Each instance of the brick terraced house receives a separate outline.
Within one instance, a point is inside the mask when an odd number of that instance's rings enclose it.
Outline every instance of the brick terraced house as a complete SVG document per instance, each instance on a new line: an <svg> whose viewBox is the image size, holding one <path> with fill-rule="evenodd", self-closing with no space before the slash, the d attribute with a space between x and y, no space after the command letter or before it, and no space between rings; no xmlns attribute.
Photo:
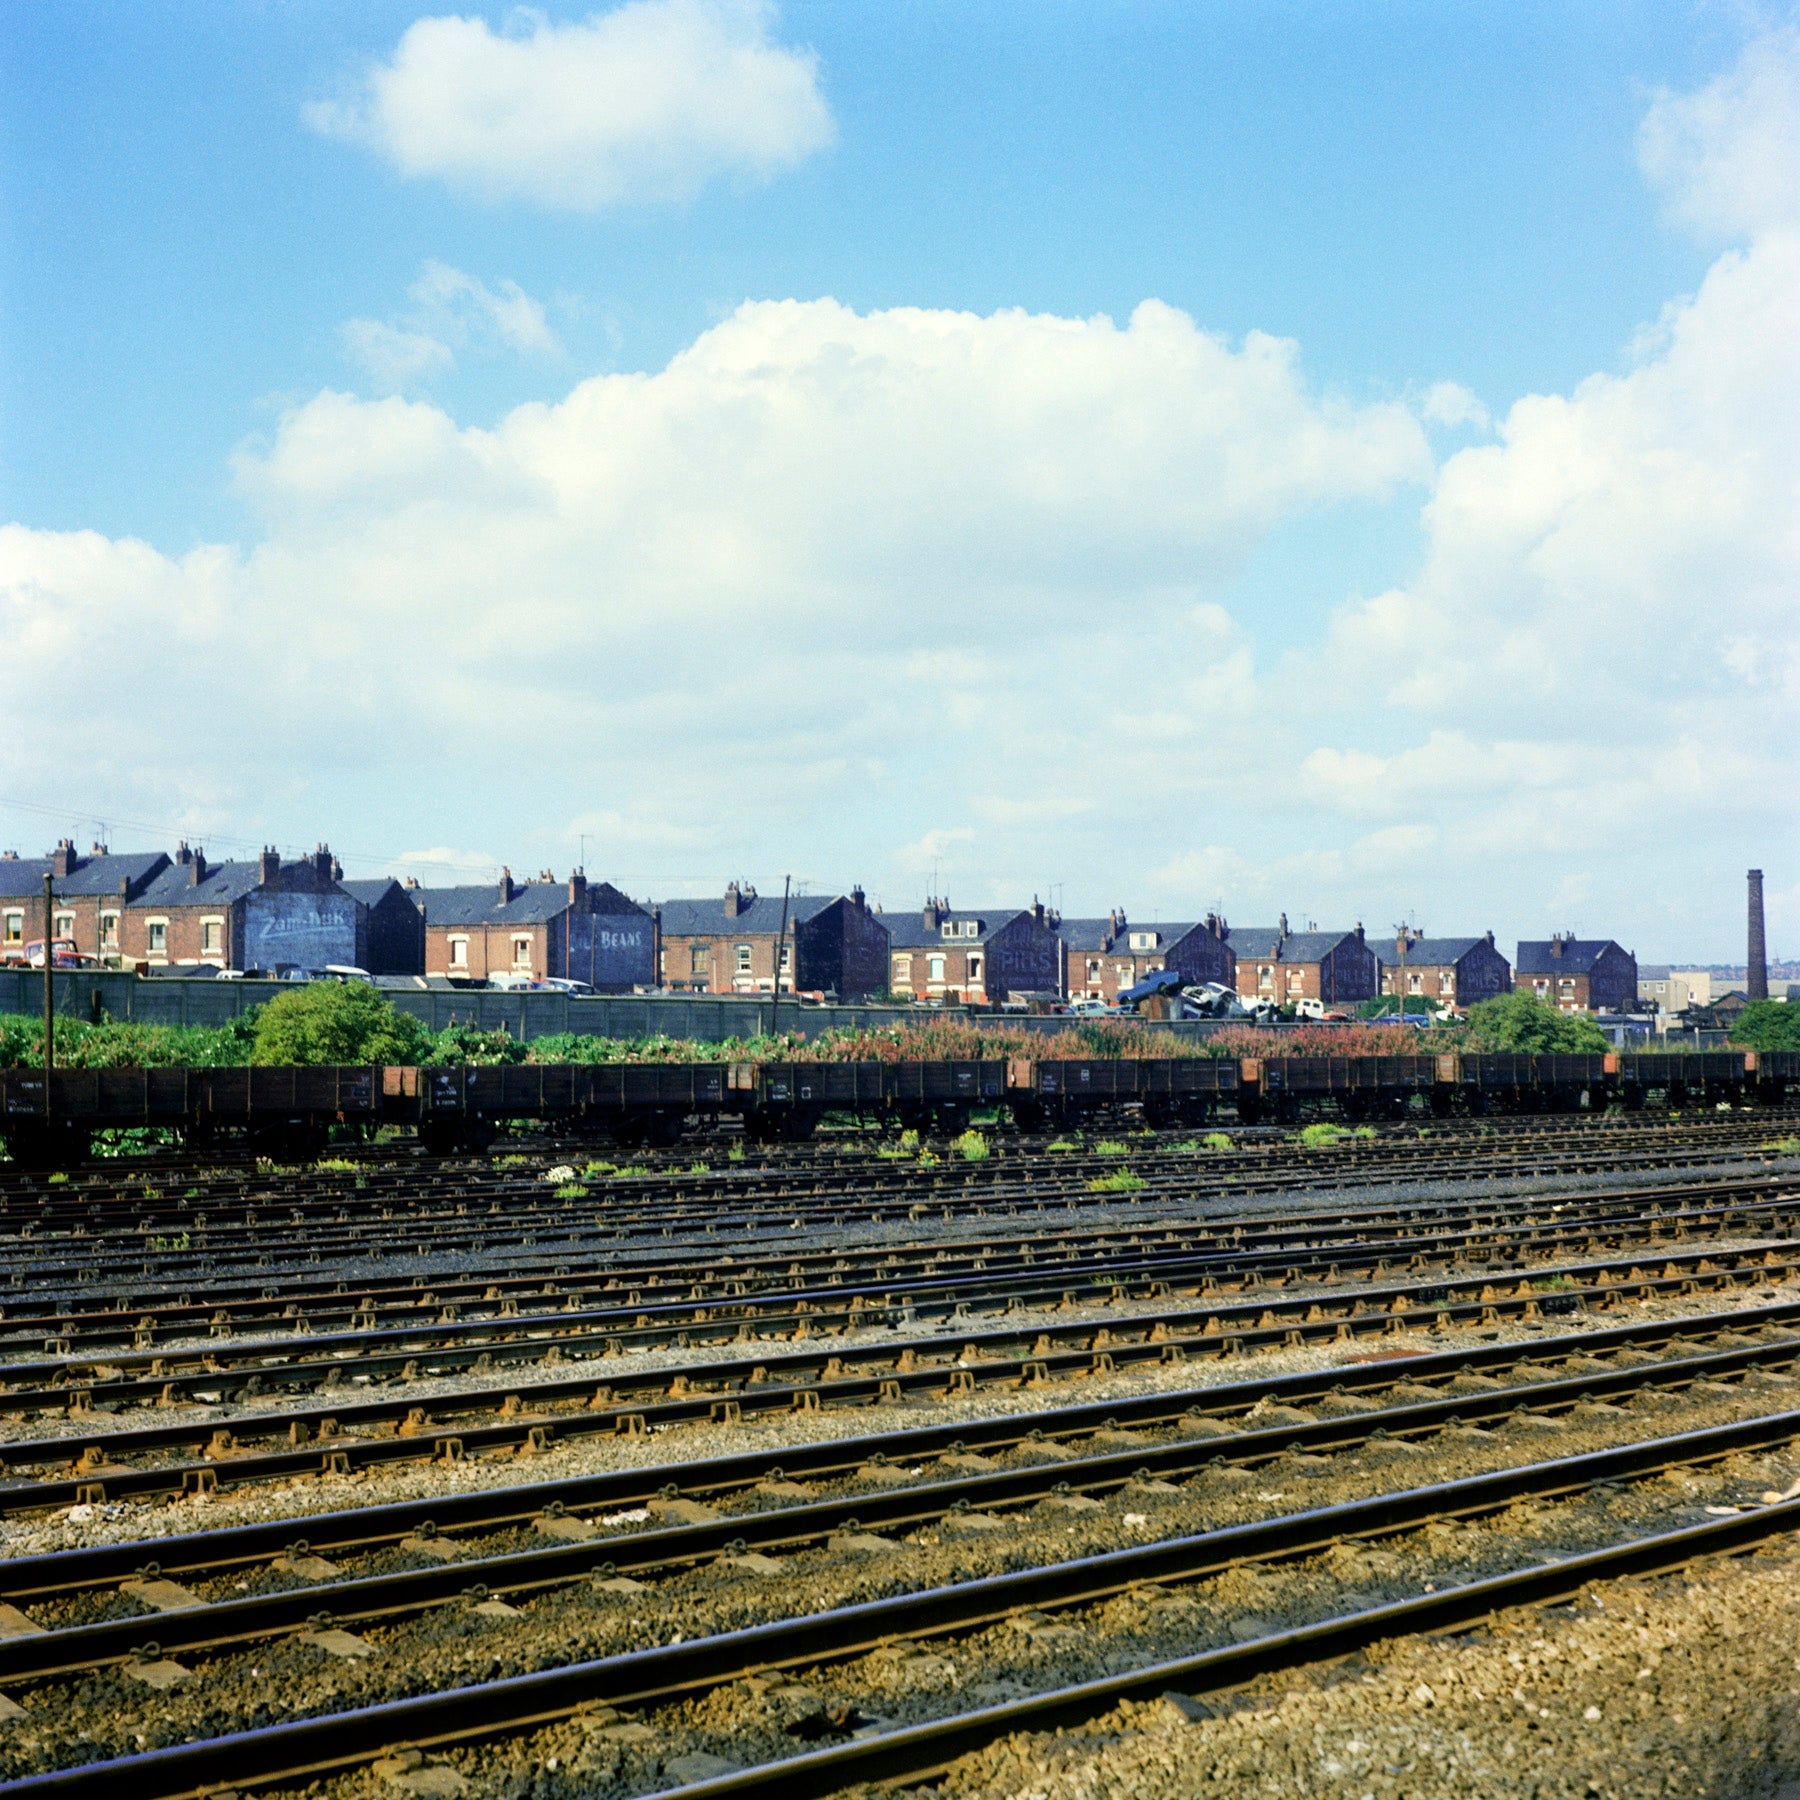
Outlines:
<svg viewBox="0 0 1800 1800"><path fill-rule="evenodd" d="M888 987L897 998L958 1004L999 1005L1010 999L1055 999L1061 996L1063 953L1058 914L1035 901L1027 908L999 907L959 913L946 900L930 899L918 915L889 919L890 939Z"/></svg>
<svg viewBox="0 0 1800 1800"><path fill-rule="evenodd" d="M46 872L54 878L51 937L104 964L119 964L124 910L171 862L162 852L115 855L98 843L85 855L76 853L72 840L62 839L48 858L21 858L14 852L0 853L0 962L25 960L27 945L45 938L43 883Z"/></svg>
<svg viewBox="0 0 1800 1800"><path fill-rule="evenodd" d="M367 924L365 958L360 966L373 975L422 975L425 971L425 928L423 919L410 897L408 889L392 878L346 881L340 879L340 886L365 908Z"/></svg>
<svg viewBox="0 0 1800 1800"><path fill-rule="evenodd" d="M1635 956L1611 940L1579 940L1571 933L1561 933L1546 941L1519 941L1514 967L1514 987L1556 1004L1563 1012L1630 1012L1638 1000L1638 971Z"/></svg>
<svg viewBox="0 0 1800 1800"><path fill-rule="evenodd" d="M1064 992L1069 999L1088 998L1115 1004L1120 991L1164 968L1180 973L1191 986L1214 982L1230 988L1235 984L1236 957L1224 922L1212 914L1201 922L1131 922L1121 908L1100 919L1063 919L1059 929L1064 953Z"/></svg>
<svg viewBox="0 0 1800 1800"><path fill-rule="evenodd" d="M404 889L424 921L426 975L528 981L560 978L585 983L601 992L628 993L655 980L654 923L651 914L609 883L590 884L580 870L560 884L547 870L535 881L518 883L507 868L494 885Z"/></svg>
<svg viewBox="0 0 1800 1800"><path fill-rule="evenodd" d="M1406 998L1419 998L1436 1008L1463 1011L1477 1002L1512 991L1512 967L1496 947L1492 930L1480 937L1437 938L1408 933L1403 944L1398 934L1392 952L1381 958L1381 994L1390 995L1404 991Z"/></svg>
<svg viewBox="0 0 1800 1800"><path fill-rule="evenodd" d="M657 911L661 984L676 992L774 994L783 904L779 895L760 896L752 885L733 881L720 899L675 899L662 902ZM862 999L882 991L888 974L889 929L881 915L869 908L862 888L854 887L848 895L795 895L788 898L787 939L780 947L780 992L821 993L845 1000Z"/></svg>
<svg viewBox="0 0 1800 1800"><path fill-rule="evenodd" d="M182 844L173 860L122 907L122 951L125 961L150 967L205 966L279 974L291 970L320 971L331 965L361 966L366 947L366 909L337 882L337 863L323 844L308 856L285 862L273 848L265 848L257 859L210 864L202 851Z"/></svg>
<svg viewBox="0 0 1800 1800"><path fill-rule="evenodd" d="M1263 999L1285 1006L1306 998L1332 1005L1353 1004L1376 995L1378 976L1377 958L1366 942L1361 924L1350 930L1292 932L1284 913L1274 928L1232 928L1229 942L1236 955L1237 992L1247 1000Z"/></svg>

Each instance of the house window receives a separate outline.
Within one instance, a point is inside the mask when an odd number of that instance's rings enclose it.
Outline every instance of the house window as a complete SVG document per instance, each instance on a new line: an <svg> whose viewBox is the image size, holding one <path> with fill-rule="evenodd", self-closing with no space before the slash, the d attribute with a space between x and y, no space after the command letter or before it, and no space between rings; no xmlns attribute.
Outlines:
<svg viewBox="0 0 1800 1800"><path fill-rule="evenodd" d="M752 972L752 945L745 943L741 943L735 946L735 971L738 976L749 976Z"/></svg>
<svg viewBox="0 0 1800 1800"><path fill-rule="evenodd" d="M201 954L220 954L223 948L223 931L224 921L219 918L206 918L201 923Z"/></svg>
<svg viewBox="0 0 1800 1800"><path fill-rule="evenodd" d="M793 960L793 947L790 943L782 945L780 953L780 973L785 976L792 974Z"/></svg>
<svg viewBox="0 0 1800 1800"><path fill-rule="evenodd" d="M1129 944L1131 949L1135 951L1151 950L1157 947L1159 940L1158 933L1145 931L1129 933Z"/></svg>
<svg viewBox="0 0 1800 1800"><path fill-rule="evenodd" d="M100 943L105 948L116 949L119 939L119 930L120 916L116 913L107 913L100 916Z"/></svg>
<svg viewBox="0 0 1800 1800"><path fill-rule="evenodd" d="M929 980L935 983L941 983L945 980L946 958L940 954L934 954L928 958Z"/></svg>
<svg viewBox="0 0 1800 1800"><path fill-rule="evenodd" d="M147 920L147 943L149 955L162 957L167 951L167 921L163 919Z"/></svg>
<svg viewBox="0 0 1800 1800"><path fill-rule="evenodd" d="M702 944L692 946L690 953L690 976L698 978L707 978L710 974L710 946Z"/></svg>
<svg viewBox="0 0 1800 1800"><path fill-rule="evenodd" d="M967 960L967 978L971 984L977 984L981 982L983 974L983 958L978 955L970 955Z"/></svg>
<svg viewBox="0 0 1800 1800"><path fill-rule="evenodd" d="M1559 985L1561 993L1567 997L1574 993L1575 984L1573 978L1562 978Z"/></svg>
<svg viewBox="0 0 1800 1800"><path fill-rule="evenodd" d="M22 911L8 911L4 917L4 942L8 944L17 944L23 940L23 924L24 916Z"/></svg>
<svg viewBox="0 0 1800 1800"><path fill-rule="evenodd" d="M516 969L531 969L533 961L531 936L520 936L513 939L513 964Z"/></svg>
<svg viewBox="0 0 1800 1800"><path fill-rule="evenodd" d="M1412 994L1422 994L1423 988L1423 977L1417 974L1411 974L1409 978L1408 991Z"/></svg>
<svg viewBox="0 0 1800 1800"><path fill-rule="evenodd" d="M54 915L54 936L59 939L72 940L75 932L75 915L71 912L59 912Z"/></svg>
<svg viewBox="0 0 1800 1800"><path fill-rule="evenodd" d="M1273 986L1274 971L1271 965L1261 965L1258 972L1258 985L1262 988L1269 988Z"/></svg>
<svg viewBox="0 0 1800 1800"><path fill-rule="evenodd" d="M1537 997L1542 998L1548 994L1548 982L1543 979L1539 979L1534 982L1534 990Z"/></svg>
<svg viewBox="0 0 1800 1800"><path fill-rule="evenodd" d="M451 967L459 969L466 969L468 965L468 955L469 941L467 937L457 936L449 939L449 958Z"/></svg>
<svg viewBox="0 0 1800 1800"><path fill-rule="evenodd" d="M894 956L893 963L893 978L896 985L911 985L912 959L909 953Z"/></svg>
<svg viewBox="0 0 1800 1800"><path fill-rule="evenodd" d="M1097 983L1101 980L1102 972L1102 962L1096 958L1089 958L1086 964L1086 974L1087 980L1090 984Z"/></svg>
<svg viewBox="0 0 1800 1800"><path fill-rule="evenodd" d="M1455 990L1455 977L1453 972L1447 971L1440 976L1440 992L1444 995L1452 995Z"/></svg>
<svg viewBox="0 0 1800 1800"><path fill-rule="evenodd" d="M1287 986L1289 994L1297 994L1303 992L1304 986L1304 974L1300 969L1288 971Z"/></svg>

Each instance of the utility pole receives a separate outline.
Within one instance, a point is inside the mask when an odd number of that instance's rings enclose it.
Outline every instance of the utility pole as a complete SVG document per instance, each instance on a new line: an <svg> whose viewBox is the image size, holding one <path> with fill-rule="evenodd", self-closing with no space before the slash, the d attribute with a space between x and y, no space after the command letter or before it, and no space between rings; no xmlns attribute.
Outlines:
<svg viewBox="0 0 1800 1800"><path fill-rule="evenodd" d="M1400 959L1396 990L1399 1002L1399 1018L1403 1028L1406 1023L1406 984L1407 954L1410 948L1410 926L1403 922L1396 925L1396 940Z"/></svg>
<svg viewBox="0 0 1800 1800"><path fill-rule="evenodd" d="M51 1077L54 1065L53 1025L54 1019L53 962L53 873L47 869L44 877L43 1010L44 1109L47 1122L51 1115Z"/></svg>
<svg viewBox="0 0 1800 1800"><path fill-rule="evenodd" d="M776 948L770 1026L770 1036L776 1035L780 993L780 985L783 951L786 939L789 911L789 899L792 877L784 875L784 895L780 926Z"/></svg>

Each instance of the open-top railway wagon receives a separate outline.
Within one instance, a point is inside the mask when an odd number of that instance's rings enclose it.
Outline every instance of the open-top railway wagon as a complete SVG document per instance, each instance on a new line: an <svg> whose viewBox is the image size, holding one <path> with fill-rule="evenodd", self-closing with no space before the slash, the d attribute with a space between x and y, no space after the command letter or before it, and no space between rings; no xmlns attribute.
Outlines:
<svg viewBox="0 0 1800 1800"><path fill-rule="evenodd" d="M0 1069L0 1129L15 1160L37 1165L77 1160L97 1129L171 1128L198 1150L230 1137L260 1151L289 1157L317 1152L334 1126L412 1128L429 1150L482 1149L506 1119L539 1119L567 1132L600 1132L626 1143L672 1143L691 1122L736 1117L754 1140L806 1137L826 1113L844 1113L932 1130L961 1130L977 1108L1002 1108L1026 1128L1125 1112L1157 1124L1203 1121L1227 1110L1245 1122L1328 1111L1350 1118L1392 1116L1422 1105L1432 1111L1566 1111L1584 1107L1776 1103L1800 1086L1800 1053L1732 1051L1672 1055L1632 1052L1588 1056L1460 1053L1363 1057L1049 1059L883 1062L721 1062L476 1065L444 1067L267 1067Z"/></svg>

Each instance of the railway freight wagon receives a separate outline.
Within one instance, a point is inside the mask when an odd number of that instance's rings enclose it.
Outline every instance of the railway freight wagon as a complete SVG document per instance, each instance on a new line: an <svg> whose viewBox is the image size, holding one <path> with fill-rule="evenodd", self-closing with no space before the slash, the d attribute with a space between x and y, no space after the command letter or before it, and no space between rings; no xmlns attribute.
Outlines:
<svg viewBox="0 0 1800 1800"><path fill-rule="evenodd" d="M1136 1106L1146 1120L1154 1124L1203 1122L1240 1093L1240 1064L1224 1058L1056 1060L1014 1059L1007 1066L1009 1101L1015 1120L1028 1130L1050 1122L1074 1124L1086 1116Z"/></svg>
<svg viewBox="0 0 1800 1800"><path fill-rule="evenodd" d="M568 1132L603 1132L624 1143L671 1143L689 1123L736 1115L754 1140L805 1138L829 1111L929 1130L960 1131L977 1108L1004 1108L1025 1128L1127 1111L1153 1124L1202 1121L1229 1106L1244 1120L1296 1118L1309 1111L1356 1117L1400 1114L1422 1103L1434 1111L1556 1111L1610 1104L1679 1106L1782 1101L1800 1089L1800 1053L1730 1051L1670 1055L1634 1052L1601 1055L1475 1054L1328 1057L812 1062L534 1064L445 1067L259 1067L0 1070L0 1133L15 1160L42 1166L79 1160L96 1129L171 1128L197 1149L230 1137L259 1153L291 1158L317 1152L334 1126L413 1128L429 1150L481 1149L508 1119L537 1119Z"/></svg>

